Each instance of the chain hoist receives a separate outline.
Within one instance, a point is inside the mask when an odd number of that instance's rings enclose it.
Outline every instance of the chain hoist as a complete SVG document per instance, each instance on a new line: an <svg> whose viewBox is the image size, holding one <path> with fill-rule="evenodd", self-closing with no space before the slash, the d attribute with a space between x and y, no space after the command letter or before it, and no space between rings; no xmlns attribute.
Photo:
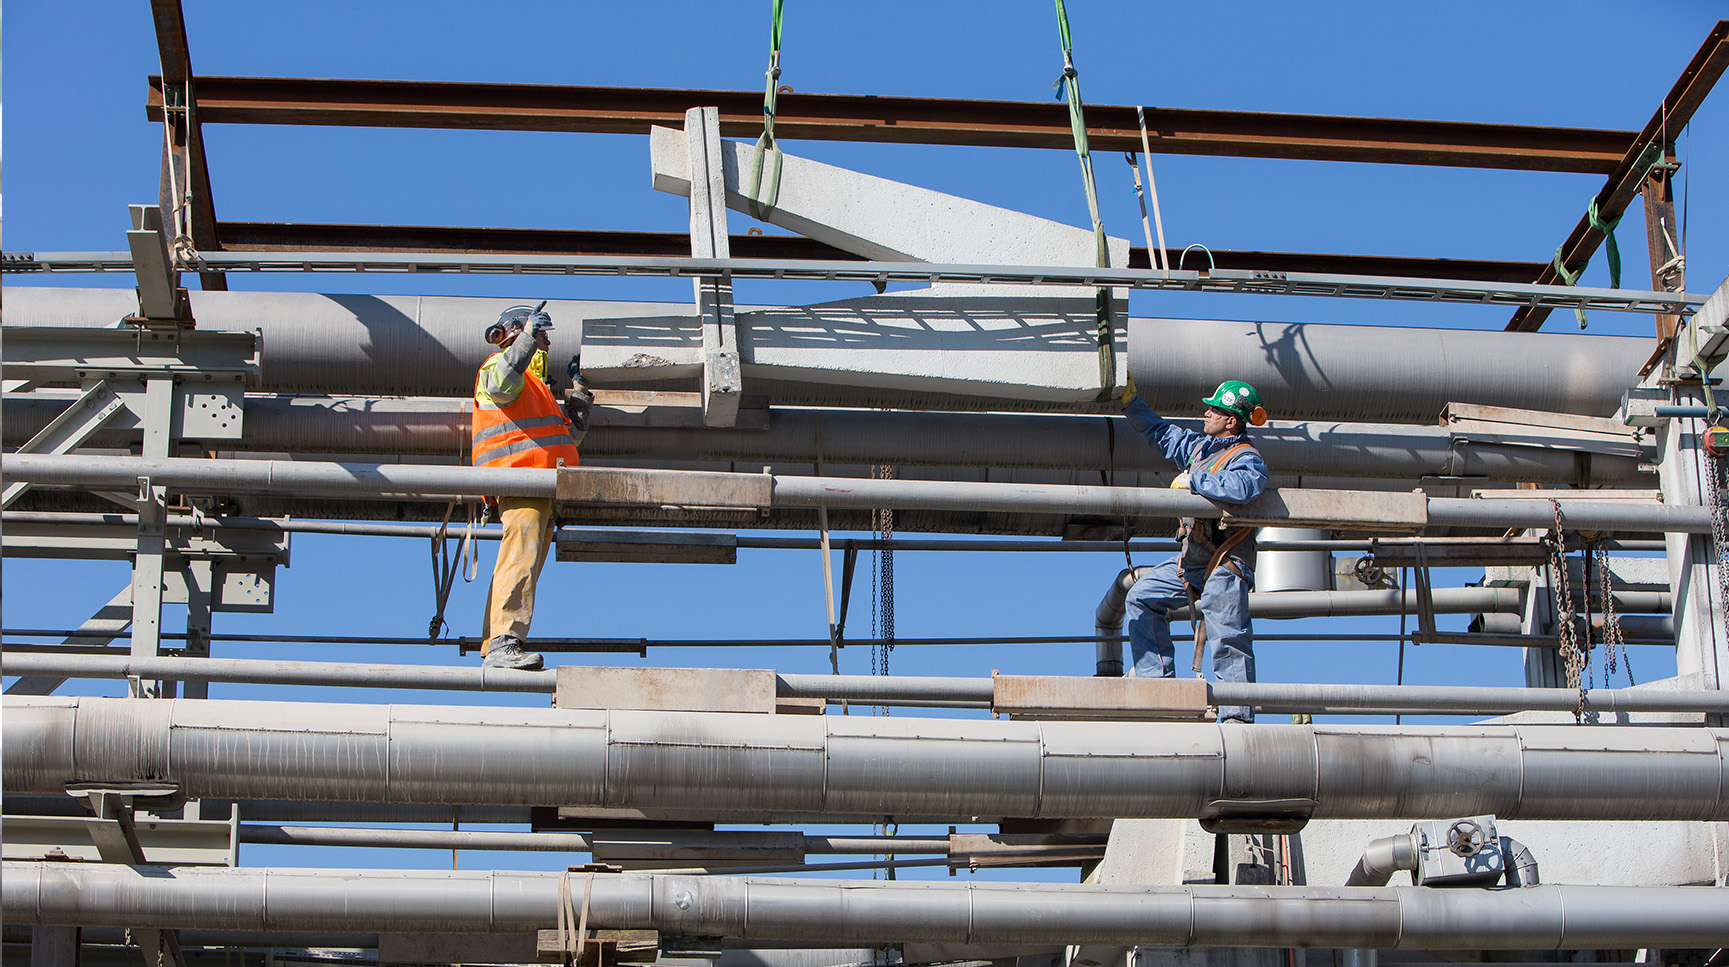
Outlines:
<svg viewBox="0 0 1729 967"><path fill-rule="evenodd" d="M1577 637L1565 548L1564 525L1563 515L1558 501L1551 497L1550 502L1554 510L1554 525L1550 537L1550 566L1553 572L1559 637L1567 687L1579 689L1579 699L1576 711L1576 721L1582 723L1587 696L1582 674L1585 660Z"/></svg>

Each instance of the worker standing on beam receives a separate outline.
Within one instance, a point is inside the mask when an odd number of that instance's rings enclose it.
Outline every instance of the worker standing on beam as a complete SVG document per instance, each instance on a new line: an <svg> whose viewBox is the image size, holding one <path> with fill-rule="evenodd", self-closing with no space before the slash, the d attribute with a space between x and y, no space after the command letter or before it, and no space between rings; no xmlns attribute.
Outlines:
<svg viewBox="0 0 1729 967"><path fill-rule="evenodd" d="M1211 646L1215 679L1224 682L1255 682L1249 595L1253 587L1257 528L1223 525L1219 521L1184 518L1178 528L1183 550L1176 557L1138 572L1127 596L1126 613L1133 672L1136 677L1176 677L1175 656L1169 629L1169 610L1188 602L1196 630L1193 670L1200 675L1204 648ZM1122 398L1129 424L1181 470L1171 486L1217 501L1242 504L1259 496L1269 483L1268 468L1245 434L1248 425L1262 426L1267 420L1258 392L1244 381L1223 381L1212 396L1202 401L1207 406L1202 431L1184 429L1165 420L1138 396L1131 377ZM1252 707L1220 707L1219 720L1253 721Z"/></svg>
<svg viewBox="0 0 1729 967"><path fill-rule="evenodd" d="M471 463L477 467L552 468L579 463L571 422L552 393L547 376L551 321L542 304L507 308L485 332L486 341L500 348L483 363L476 378L472 419ZM552 498L498 497L503 535L489 589L481 645L484 666L524 669L542 668L543 657L524 648L533 614L536 586L554 531Z"/></svg>

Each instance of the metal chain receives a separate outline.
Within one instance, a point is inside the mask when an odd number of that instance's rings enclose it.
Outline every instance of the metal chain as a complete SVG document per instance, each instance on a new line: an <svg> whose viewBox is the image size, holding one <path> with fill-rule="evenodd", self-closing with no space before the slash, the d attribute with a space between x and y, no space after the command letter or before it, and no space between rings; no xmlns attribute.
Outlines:
<svg viewBox="0 0 1729 967"><path fill-rule="evenodd" d="M1553 586L1557 603L1559 633L1567 687L1579 689L1579 699L1575 721L1583 723L1586 694L1582 673L1585 657L1581 652L1576 632L1565 549L1563 515L1557 499L1550 498L1554 513L1554 527L1551 532L1550 549L1550 566L1555 576Z"/></svg>
<svg viewBox="0 0 1729 967"><path fill-rule="evenodd" d="M1706 501L1710 511L1712 527L1712 541L1718 581L1719 602L1729 602L1729 510L1723 499L1725 485L1729 483L1729 462L1721 455L1707 448L1707 488Z"/></svg>
<svg viewBox="0 0 1729 967"><path fill-rule="evenodd" d="M895 641L894 567L892 547L882 546L874 552L876 575L872 591L872 619L873 635L877 640L872 647L872 674L886 676L890 673L890 657ZM892 541L894 534L894 511L888 507L872 511L872 525L878 536L884 543ZM893 480L895 475L895 467L888 465L877 465L872 468L872 479ZM888 715L887 707L879 707L877 714Z"/></svg>
<svg viewBox="0 0 1729 967"><path fill-rule="evenodd" d="M1592 553L1596 556L1599 575L1604 629L1603 635L1605 660L1606 688L1609 677L1616 672L1618 659L1621 667L1625 669L1629 685L1636 685L1613 593L1609 556L1606 541L1598 540L1591 544Z"/></svg>

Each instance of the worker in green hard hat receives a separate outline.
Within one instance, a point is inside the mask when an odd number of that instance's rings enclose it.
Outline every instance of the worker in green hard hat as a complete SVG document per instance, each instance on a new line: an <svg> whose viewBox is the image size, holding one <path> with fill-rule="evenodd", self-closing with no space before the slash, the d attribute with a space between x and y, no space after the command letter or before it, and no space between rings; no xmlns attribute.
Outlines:
<svg viewBox="0 0 1729 967"><path fill-rule="evenodd" d="M1127 632L1135 677L1175 677L1175 653L1169 630L1169 611L1188 603L1197 633L1193 670L1200 675L1204 650L1212 650L1214 677L1222 682L1254 682L1255 670L1248 596L1254 582L1257 528L1225 525L1218 520L1185 518L1178 528L1183 550L1175 557L1155 566L1137 568L1126 601ZM1259 497L1269 482L1268 468L1245 434L1248 427L1264 425L1267 417L1258 392L1243 380L1225 380L1203 403L1206 408L1201 430L1188 429L1165 420L1139 397L1130 378L1122 398L1129 424L1181 470L1171 486L1217 501L1240 504ZM1252 707L1220 707L1220 721L1253 722Z"/></svg>

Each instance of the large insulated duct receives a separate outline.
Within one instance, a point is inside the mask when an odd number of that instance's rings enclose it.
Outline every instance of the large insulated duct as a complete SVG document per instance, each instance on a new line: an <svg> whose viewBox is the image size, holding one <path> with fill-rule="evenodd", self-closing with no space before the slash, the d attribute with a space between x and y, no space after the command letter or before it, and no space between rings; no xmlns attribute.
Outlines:
<svg viewBox="0 0 1729 967"><path fill-rule="evenodd" d="M1608 417L1618 408L1624 390L1638 381L1638 367L1649 354L1649 340L1569 334L1331 325L1131 318L1128 327L1129 372L1144 399L1156 409L1188 413L1224 379L1244 379L1259 390L1271 417L1432 423L1451 401Z"/></svg>
<svg viewBox="0 0 1729 967"><path fill-rule="evenodd" d="M217 460L10 453L0 460L8 480L84 490L131 490L142 475L158 485L189 493L391 497L431 499L480 494L555 497L559 470L270 460ZM1191 517L1215 519L1223 515L1220 505L1188 492L1148 488L994 483L971 481L892 480L771 475L770 506L775 508L902 509L965 512L1006 512L1123 517ZM1706 508L1590 499L1560 500L1567 522L1578 530L1709 533L1712 521ZM1429 527L1547 528L1554 521L1555 503L1539 499L1474 499L1433 497L1424 501ZM740 482L765 475L719 474L683 476L671 471L643 471L641 480L670 488L689 487L687 503L706 504L697 483Z"/></svg>
<svg viewBox="0 0 1729 967"><path fill-rule="evenodd" d="M1208 947L1343 947L1430 950L1716 947L1729 940L1729 891L1704 887L1537 886L1511 891L1466 889L1185 886L847 881L653 874L606 874L569 879L596 929L654 929L665 935L819 944L912 942L1097 944ZM171 868L7 861L0 882L0 911L9 922L33 925L154 926L169 929L518 933L550 928L556 921L560 874L545 872Z"/></svg>
<svg viewBox="0 0 1729 967"><path fill-rule="evenodd" d="M1319 818L1432 818L1489 813L1506 819L1729 820L1729 730L1703 729L1546 726L1359 728L1271 725L1002 721L601 710L394 706L7 696L0 780L9 793L55 793L71 782L171 782L187 797L605 807L736 817L797 813L921 817L1157 818L1259 813L1269 803Z"/></svg>
<svg viewBox="0 0 1729 967"><path fill-rule="evenodd" d="M1595 415L1612 414L1650 349L1646 339L1571 334L1138 318L1128 324L1128 369L1148 403L1172 414L1193 414L1222 378L1245 379L1259 388L1272 415L1282 418L1432 423L1447 403L1456 401ZM435 297L193 291L192 308L202 330L259 330L263 336L263 388L277 392L467 396L488 348L479 333L511 300ZM137 310L132 290L13 286L6 291L6 325L101 327ZM581 319L689 317L689 330L659 326L637 351L646 361L674 346L695 362L691 339L699 341L690 305L560 301L548 306L559 329L554 347L561 353L575 351ZM787 397L817 404L930 407L913 393L891 386L848 385L826 374L798 383L781 373L775 384ZM608 349L615 355L632 349L614 338ZM669 377L683 371L656 364ZM873 378L861 373L851 384Z"/></svg>
<svg viewBox="0 0 1729 967"><path fill-rule="evenodd" d="M1118 474L1160 473L1160 485L1175 469L1154 449L1141 443L1121 417L1020 414L930 413L772 408L767 429L641 427L624 425L630 417L602 404L582 447L583 457L635 461L747 461L778 465L815 463L819 451L825 464L1018 468ZM1652 483L1636 458L1558 449L1457 443L1440 426L1274 422L1253 431L1255 445L1279 476L1363 477L1413 481L1429 476L1483 480L1575 483L1584 475L1596 484ZM245 437L221 447L254 452L467 455L470 402L465 398L249 394L245 400ZM21 446L64 410L76 392L38 391L4 398L4 439L6 446ZM140 435L137 429L98 433L92 446L128 446ZM1145 484L1144 480L1112 477L1118 484Z"/></svg>

